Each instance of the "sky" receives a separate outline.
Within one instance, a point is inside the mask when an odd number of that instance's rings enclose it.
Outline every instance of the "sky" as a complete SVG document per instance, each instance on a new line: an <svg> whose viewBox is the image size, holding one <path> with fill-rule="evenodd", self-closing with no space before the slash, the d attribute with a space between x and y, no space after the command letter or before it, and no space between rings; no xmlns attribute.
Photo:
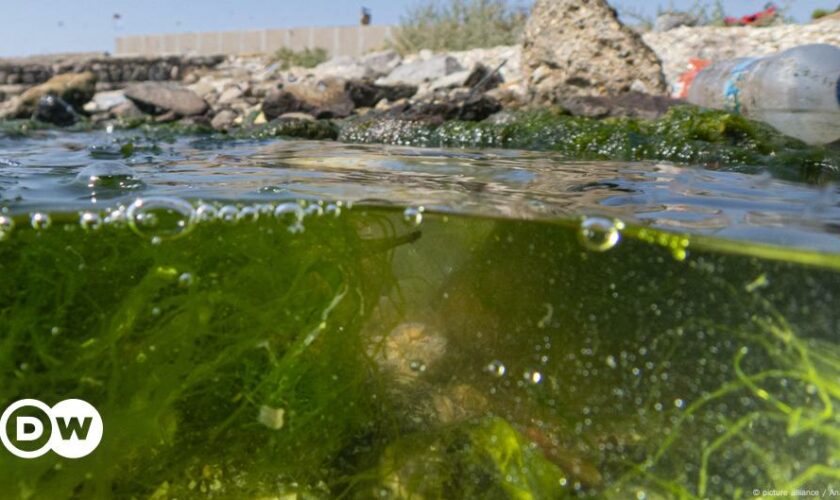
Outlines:
<svg viewBox="0 0 840 500"><path fill-rule="evenodd" d="M372 10L374 24L397 24L404 11L424 0L142 0L0 0L2 27L0 31L0 56L20 56L34 54L69 52L113 52L116 37L130 35L291 27L348 25L357 24L362 4ZM687 8L698 0L613 0L611 4L653 16L659 7ZM791 7L790 14L799 21L807 20L815 8L836 8L840 0L787 0ZM767 0L722 0L727 14L739 16L762 9ZM512 0L511 4L527 6L530 0Z"/></svg>

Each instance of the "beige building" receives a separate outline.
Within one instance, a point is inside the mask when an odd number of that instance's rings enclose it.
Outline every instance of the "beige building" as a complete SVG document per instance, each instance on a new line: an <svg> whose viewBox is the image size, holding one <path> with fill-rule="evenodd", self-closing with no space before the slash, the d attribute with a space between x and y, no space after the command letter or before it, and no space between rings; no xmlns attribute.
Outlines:
<svg viewBox="0 0 840 500"><path fill-rule="evenodd" d="M356 56L383 48L390 37L393 27L371 25L366 26L313 27L278 29L149 35L120 37L116 39L116 55L142 55L147 56L170 55L201 55L224 54L269 53L285 47L298 51L308 48L323 48L332 56L346 55Z"/></svg>

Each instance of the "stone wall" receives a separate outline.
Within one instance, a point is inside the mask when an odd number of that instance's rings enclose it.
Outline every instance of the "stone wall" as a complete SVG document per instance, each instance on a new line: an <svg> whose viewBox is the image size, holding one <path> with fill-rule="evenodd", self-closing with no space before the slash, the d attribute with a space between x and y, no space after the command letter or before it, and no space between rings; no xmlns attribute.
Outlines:
<svg viewBox="0 0 840 500"><path fill-rule="evenodd" d="M42 57L35 59L8 59L0 60L0 85L32 85L44 82L56 74L89 71L93 72L100 83L117 83L141 81L158 81L181 80L190 70L214 67L224 61L224 56L159 57L107 57L61 58L51 61Z"/></svg>
<svg viewBox="0 0 840 500"><path fill-rule="evenodd" d="M357 57L369 52L382 49L391 37L392 26L365 26L307 27L295 28L171 34L129 36L116 38L116 54L123 55L218 54L234 55L239 54L272 53L283 47L298 51L309 49L322 48L331 56L348 56Z"/></svg>

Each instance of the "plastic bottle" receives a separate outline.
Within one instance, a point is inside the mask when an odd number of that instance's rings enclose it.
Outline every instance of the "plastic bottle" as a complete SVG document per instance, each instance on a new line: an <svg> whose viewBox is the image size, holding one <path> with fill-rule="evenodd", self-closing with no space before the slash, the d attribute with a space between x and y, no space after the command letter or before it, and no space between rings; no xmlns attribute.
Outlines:
<svg viewBox="0 0 840 500"><path fill-rule="evenodd" d="M734 59L715 63L698 73L689 88L687 99L691 104L738 113L769 124L781 132L810 144L826 144L840 140L840 48L824 44L813 44L799 46L767 57Z"/></svg>

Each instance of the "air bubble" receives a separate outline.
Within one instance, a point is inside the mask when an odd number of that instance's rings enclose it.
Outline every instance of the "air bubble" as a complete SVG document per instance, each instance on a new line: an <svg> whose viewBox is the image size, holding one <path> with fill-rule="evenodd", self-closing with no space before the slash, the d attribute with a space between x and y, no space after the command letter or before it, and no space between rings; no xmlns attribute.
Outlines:
<svg viewBox="0 0 840 500"><path fill-rule="evenodd" d="M288 230L293 233L303 232L303 227L302 223L304 216L304 211L299 204L290 202L278 205L274 211L274 216L279 219L282 223L286 225Z"/></svg>
<svg viewBox="0 0 840 500"><path fill-rule="evenodd" d="M99 229L102 225L102 220L101 216L97 213L93 212L85 212L80 215L79 223L83 230L90 231Z"/></svg>
<svg viewBox="0 0 840 500"><path fill-rule="evenodd" d="M274 206L271 204L259 204L255 206L258 213L262 216L269 216L273 214L274 210Z"/></svg>
<svg viewBox="0 0 840 500"><path fill-rule="evenodd" d="M102 189L123 190L137 189L145 185L136 175L135 171L131 168L119 162L113 161L107 161L92 164L79 171L75 178L74 183L85 186L91 189L98 188Z"/></svg>
<svg viewBox="0 0 840 500"><path fill-rule="evenodd" d="M339 217L341 213L341 203L332 203L327 205L325 209L325 213L334 217Z"/></svg>
<svg viewBox="0 0 840 500"><path fill-rule="evenodd" d="M194 276L190 273L184 273L179 276L178 281L179 286L184 288L188 288L192 285L194 281Z"/></svg>
<svg viewBox="0 0 840 500"><path fill-rule="evenodd" d="M304 214L306 217L313 216L319 217L324 215L324 208L321 202L317 202L309 205L304 210Z"/></svg>
<svg viewBox="0 0 840 500"><path fill-rule="evenodd" d="M607 251L616 246L620 239L620 232L624 227L623 222L597 217L583 219L578 233L581 244L586 248L593 251L602 252Z"/></svg>
<svg viewBox="0 0 840 500"><path fill-rule="evenodd" d="M421 205L420 207L410 207L405 209L403 213L403 218L406 223L413 226L419 226L422 222L423 218L423 214L425 210Z"/></svg>
<svg viewBox="0 0 840 500"><path fill-rule="evenodd" d="M502 362L498 360L494 360L485 367L485 371L489 373L498 377L504 376L506 372L506 367Z"/></svg>
<svg viewBox="0 0 840 500"><path fill-rule="evenodd" d="M200 204L196 210L196 218L198 222L209 222L215 220L218 216L218 210L214 206L207 204Z"/></svg>
<svg viewBox="0 0 840 500"><path fill-rule="evenodd" d="M533 370L527 370L523 376L526 381L533 384L539 384L542 380L542 375L540 372Z"/></svg>
<svg viewBox="0 0 840 500"><path fill-rule="evenodd" d="M14 219L12 217L4 215L0 215L0 241L7 239L11 233L15 225Z"/></svg>
<svg viewBox="0 0 840 500"><path fill-rule="evenodd" d="M38 212L32 214L30 218L30 222L32 227L37 230L41 230L49 228L51 224L51 220L47 214Z"/></svg>
<svg viewBox="0 0 840 500"><path fill-rule="evenodd" d="M232 223L236 221L239 215L239 211L236 206L227 205L218 210L218 218L227 223Z"/></svg>
<svg viewBox="0 0 840 500"><path fill-rule="evenodd" d="M240 209L237 215L237 220L245 220L255 222L259 219L259 212L257 208L253 206L247 206Z"/></svg>
<svg viewBox="0 0 840 500"><path fill-rule="evenodd" d="M185 235L195 227L196 213L192 206L185 201L176 198L156 197L137 199L127 210L126 215L129 225L134 232L143 237L165 239L173 239Z"/></svg>

